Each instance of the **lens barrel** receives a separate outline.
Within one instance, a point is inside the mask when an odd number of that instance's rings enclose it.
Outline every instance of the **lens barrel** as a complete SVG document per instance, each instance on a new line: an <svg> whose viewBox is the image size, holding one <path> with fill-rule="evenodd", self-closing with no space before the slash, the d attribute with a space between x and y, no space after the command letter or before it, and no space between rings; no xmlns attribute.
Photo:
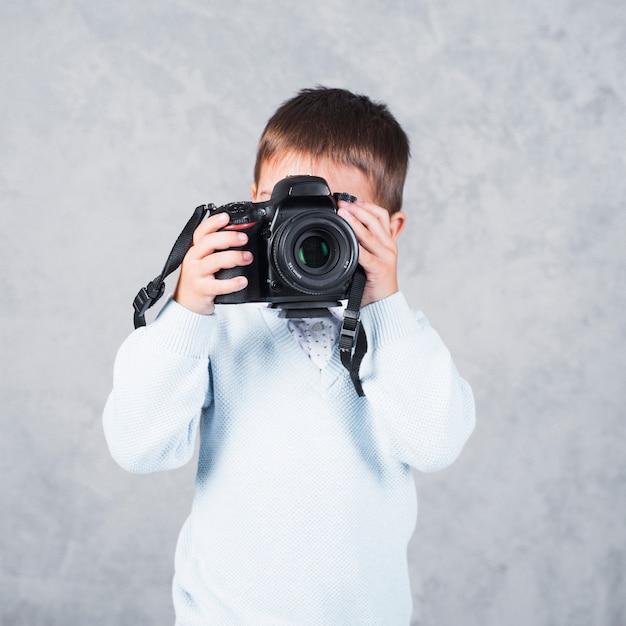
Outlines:
<svg viewBox="0 0 626 626"><path fill-rule="evenodd" d="M358 264L358 244L355 234L346 221L333 212L325 211L313 211L291 217L282 224L272 238L271 247L271 258L277 272L286 285L304 294L311 295L329 294L342 289L346 282L351 279Z"/></svg>

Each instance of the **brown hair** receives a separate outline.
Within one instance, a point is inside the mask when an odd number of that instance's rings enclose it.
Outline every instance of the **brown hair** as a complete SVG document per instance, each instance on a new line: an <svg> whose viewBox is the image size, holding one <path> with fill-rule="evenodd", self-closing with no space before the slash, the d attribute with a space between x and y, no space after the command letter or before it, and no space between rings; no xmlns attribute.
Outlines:
<svg viewBox="0 0 626 626"><path fill-rule="evenodd" d="M373 102L367 96L355 94L343 89L320 87L300 90L297 95L283 103L269 120L259 142L254 172L255 184L259 182L262 165L291 151L301 155L309 155L314 158L327 158L340 164L355 166L365 174L370 182L376 202L392 213L400 210L410 151L409 141L406 134L385 104Z"/></svg>

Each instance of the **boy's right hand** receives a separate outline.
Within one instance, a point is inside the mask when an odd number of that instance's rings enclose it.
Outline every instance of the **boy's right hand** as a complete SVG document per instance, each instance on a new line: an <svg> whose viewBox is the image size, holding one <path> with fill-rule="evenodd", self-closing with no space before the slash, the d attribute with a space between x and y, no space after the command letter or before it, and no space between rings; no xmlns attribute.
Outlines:
<svg viewBox="0 0 626 626"><path fill-rule="evenodd" d="M244 276L228 279L217 279L214 274L219 270L249 265L253 259L249 251L231 249L247 244L248 238L246 234L238 231L220 230L228 224L231 215L224 212L212 216L202 222L194 233L192 244L184 258L173 298L180 304L195 313L209 315L213 313L215 296L239 291L247 286L248 280Z"/></svg>

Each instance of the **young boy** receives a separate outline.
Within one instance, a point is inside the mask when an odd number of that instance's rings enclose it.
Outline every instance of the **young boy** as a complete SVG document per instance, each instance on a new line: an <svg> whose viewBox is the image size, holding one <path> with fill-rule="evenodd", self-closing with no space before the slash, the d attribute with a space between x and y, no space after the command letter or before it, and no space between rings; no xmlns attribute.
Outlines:
<svg viewBox="0 0 626 626"><path fill-rule="evenodd" d="M409 154L408 137L385 106L344 90L320 88L304 90L282 105L269 121L260 140L252 190L253 201L268 200L275 183L289 175L312 174L325 178L332 192L346 192L358 197L356 203L339 202L339 213L351 226L359 240L359 262L367 274L360 315L369 346L359 370L365 396L358 396L334 344L340 321L333 316L317 320L282 319L277 310L253 304L214 305L215 296L245 288L246 278L216 279L217 270L251 264L251 255L239 249L247 240L246 232L224 229L230 217L223 213L210 216L197 229L183 263L175 293L153 323L134 332L122 346L116 359L113 390L104 411L104 427L111 453L121 466L136 473L178 468L190 459L200 429L199 457L193 508L179 535L173 591L178 625L409 624L412 611L406 551L416 520L416 496L410 466L426 473L443 468L456 458L474 427L474 404L470 388L460 376L441 340L421 312L411 311L397 286L397 238L407 219L400 210ZM326 347L317 351L316 340L326 341Z"/></svg>

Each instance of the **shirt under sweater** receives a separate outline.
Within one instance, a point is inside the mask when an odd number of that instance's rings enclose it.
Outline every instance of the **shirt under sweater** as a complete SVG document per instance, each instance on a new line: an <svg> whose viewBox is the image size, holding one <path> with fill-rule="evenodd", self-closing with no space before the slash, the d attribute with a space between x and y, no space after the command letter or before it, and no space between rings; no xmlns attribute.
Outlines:
<svg viewBox="0 0 626 626"><path fill-rule="evenodd" d="M293 338L315 364L321 368L329 362L340 332L341 320L331 313L328 317L303 318L289 319L285 320L287 327Z"/></svg>
<svg viewBox="0 0 626 626"><path fill-rule="evenodd" d="M370 345L360 369L365 397L358 397L335 347L326 366L318 368L294 340L277 311L252 305L221 305L212 316L195 315L171 300L153 323L134 332L121 347L116 359L113 389L104 412L104 429L113 458L130 472L151 472L179 467L191 459L200 432L196 488L192 510L179 535L173 591L178 625L288 625L409 624L412 609L406 551L416 520L416 496L410 466L422 471L438 470L454 461L474 427L474 406L470 388L459 375L444 344L421 313L411 311L400 293L362 308L361 317Z"/></svg>

